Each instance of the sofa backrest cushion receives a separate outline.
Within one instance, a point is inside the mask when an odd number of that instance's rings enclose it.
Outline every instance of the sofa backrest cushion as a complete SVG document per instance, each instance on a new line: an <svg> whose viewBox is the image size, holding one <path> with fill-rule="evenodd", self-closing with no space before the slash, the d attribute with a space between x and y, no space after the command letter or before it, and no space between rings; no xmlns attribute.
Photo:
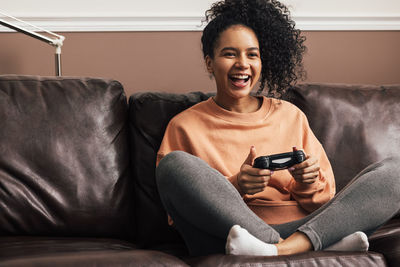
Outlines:
<svg viewBox="0 0 400 267"><path fill-rule="evenodd" d="M152 246L165 243L180 243L181 241L175 230L167 225L167 217L158 194L155 178L156 155L162 140L167 125L170 119L180 112L195 104L208 98L211 95L198 92L183 94L161 93L149 93L138 93L131 96L129 100L129 119L131 142L131 158L132 162L131 167L134 179L135 213L135 220L137 228L136 232L137 242L145 246Z"/></svg>
<svg viewBox="0 0 400 267"><path fill-rule="evenodd" d="M338 191L344 187L357 173L370 164L393 154L399 154L400 144L400 86L365 86L337 84L298 84L291 92L289 100L305 112L309 120L312 129L325 148L334 169ZM130 97L130 121L132 153L132 165L134 180L137 226L137 235L141 243L151 244L175 241L179 239L172 228L167 225L166 216L158 195L155 179L155 170L156 154L159 148L166 127L170 119L178 113L198 102L207 99L211 94L194 93L184 94L156 93L140 93Z"/></svg>
<svg viewBox="0 0 400 267"><path fill-rule="evenodd" d="M127 129L127 102L121 84L112 80L81 78L64 78L8 75L0 77L0 235L39 235L117 237L126 237L130 235L129 229L133 229L132 220L133 203L130 196L129 173L129 153Z"/></svg>
<svg viewBox="0 0 400 267"><path fill-rule="evenodd" d="M396 154L400 156L400 85L379 86L371 85L355 85L319 83L306 83L297 85L293 93L292 102L304 111L308 118L311 127L325 149L334 171L337 191L341 189L360 171L372 163L379 161Z"/></svg>

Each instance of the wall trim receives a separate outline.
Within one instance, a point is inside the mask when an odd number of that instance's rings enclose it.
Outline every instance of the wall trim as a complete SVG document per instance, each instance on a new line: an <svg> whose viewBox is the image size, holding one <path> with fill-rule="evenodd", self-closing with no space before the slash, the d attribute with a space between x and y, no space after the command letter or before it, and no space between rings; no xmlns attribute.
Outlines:
<svg viewBox="0 0 400 267"><path fill-rule="evenodd" d="M391 17L387 16L348 16L326 17L300 16L298 17L293 17L296 24L299 29L307 31L384 31L389 30L393 31L400 30L400 16L395 16Z"/></svg>
<svg viewBox="0 0 400 267"><path fill-rule="evenodd" d="M119 32L128 31L201 31L203 28L202 22L202 17L193 16L181 17L157 17L153 16L141 17L49 17L20 17L18 18L51 31L60 32L111 32L115 31ZM359 16L349 17L338 16L334 17L308 16L293 16L293 20L296 21L297 28L306 31L371 31L400 30L400 16ZM0 32L12 32L12 30L0 25Z"/></svg>

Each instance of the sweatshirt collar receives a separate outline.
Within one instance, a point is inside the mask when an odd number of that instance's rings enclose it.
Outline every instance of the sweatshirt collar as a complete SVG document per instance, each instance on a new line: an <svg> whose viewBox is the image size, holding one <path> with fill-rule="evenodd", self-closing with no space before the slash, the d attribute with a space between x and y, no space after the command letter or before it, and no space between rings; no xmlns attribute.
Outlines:
<svg viewBox="0 0 400 267"><path fill-rule="evenodd" d="M241 113L227 110L219 106L215 102L211 97L206 101L209 111L216 116L226 121L244 124L249 124L265 120L269 113L271 108L271 99L264 96L258 96L262 98L262 104L259 109L254 112L246 113Z"/></svg>

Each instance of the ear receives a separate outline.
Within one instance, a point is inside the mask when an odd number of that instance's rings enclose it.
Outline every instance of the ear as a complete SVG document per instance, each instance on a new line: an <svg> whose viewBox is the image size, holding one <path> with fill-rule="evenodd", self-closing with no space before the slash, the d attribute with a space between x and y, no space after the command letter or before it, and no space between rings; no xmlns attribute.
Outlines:
<svg viewBox="0 0 400 267"><path fill-rule="evenodd" d="M213 67L213 61L209 55L208 54L205 58L205 62L207 69L207 70L211 75L214 72Z"/></svg>

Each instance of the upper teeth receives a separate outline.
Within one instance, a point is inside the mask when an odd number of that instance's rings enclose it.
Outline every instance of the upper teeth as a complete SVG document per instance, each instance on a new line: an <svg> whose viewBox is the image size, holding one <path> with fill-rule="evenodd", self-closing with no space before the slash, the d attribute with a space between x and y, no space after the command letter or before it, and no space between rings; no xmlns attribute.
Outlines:
<svg viewBox="0 0 400 267"><path fill-rule="evenodd" d="M232 75L233 78L240 79L245 79L249 78L249 75Z"/></svg>

